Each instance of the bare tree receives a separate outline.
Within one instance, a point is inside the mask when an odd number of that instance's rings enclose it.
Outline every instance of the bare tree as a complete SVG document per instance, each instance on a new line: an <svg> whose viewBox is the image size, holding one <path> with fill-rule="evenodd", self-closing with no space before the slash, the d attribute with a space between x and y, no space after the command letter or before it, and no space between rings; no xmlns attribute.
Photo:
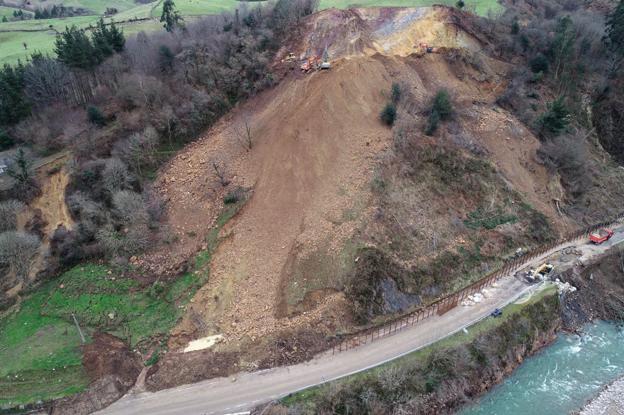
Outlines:
<svg viewBox="0 0 624 415"><path fill-rule="evenodd" d="M212 161L212 165L215 175L218 179L222 187L226 187L230 182L226 177L225 168L221 166L221 164L220 163L216 161Z"/></svg>
<svg viewBox="0 0 624 415"><path fill-rule="evenodd" d="M13 199L1 202L0 203L0 232L12 231L16 229L17 223L17 214L24 206L22 202Z"/></svg>
<svg viewBox="0 0 624 415"><path fill-rule="evenodd" d="M25 93L35 105L40 106L48 105L53 102L69 102L68 90L71 79L71 71L62 63L54 59L47 57L38 57L32 60L31 64L27 66L24 75Z"/></svg>
<svg viewBox="0 0 624 415"><path fill-rule="evenodd" d="M40 245L40 241L38 237L34 235L21 232L11 231L0 233L0 263L9 267L10 271L14 273L18 280L27 284L29 273Z"/></svg>
<svg viewBox="0 0 624 415"><path fill-rule="evenodd" d="M242 147L248 151L252 149L253 145L253 141L252 130L250 122L250 117L246 114L241 117L241 121L233 126L234 133L238 141Z"/></svg>
<svg viewBox="0 0 624 415"><path fill-rule="evenodd" d="M106 160L105 166L102 174L102 178L104 183L104 187L112 194L120 190L123 190L128 188L130 184L130 174L126 165L118 158L111 158Z"/></svg>
<svg viewBox="0 0 624 415"><path fill-rule="evenodd" d="M146 210L144 201L141 195L132 191L124 190L116 192L113 196L113 205L117 214L123 223L124 225L131 226L148 223L149 219L149 215Z"/></svg>

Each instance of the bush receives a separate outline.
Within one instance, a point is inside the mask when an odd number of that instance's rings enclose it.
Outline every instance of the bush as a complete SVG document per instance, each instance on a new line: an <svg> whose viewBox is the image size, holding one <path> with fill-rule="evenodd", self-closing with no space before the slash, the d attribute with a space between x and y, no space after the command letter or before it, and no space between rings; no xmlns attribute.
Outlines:
<svg viewBox="0 0 624 415"><path fill-rule="evenodd" d="M434 134L438 127L440 121L445 121L451 118L452 114L452 106L449 94L445 89L441 89L436 94L433 100L425 129L425 134L430 135Z"/></svg>
<svg viewBox="0 0 624 415"><path fill-rule="evenodd" d="M449 94L445 89L440 89L436 94L434 98L432 108L432 112L437 112L439 115L441 120L445 121L451 118L453 110Z"/></svg>
<svg viewBox="0 0 624 415"><path fill-rule="evenodd" d="M425 134L428 135L432 135L437 130L439 123L440 119L440 115L436 112L432 112L429 117L425 128Z"/></svg>
<svg viewBox="0 0 624 415"><path fill-rule="evenodd" d="M570 113L563 101L563 97L560 97L548 105L547 110L539 119L538 122L542 136L556 136L562 133L568 127Z"/></svg>
<svg viewBox="0 0 624 415"><path fill-rule="evenodd" d="M549 64L548 59L542 54L538 54L538 55L531 59L529 63L530 68L533 73L544 73L548 72Z"/></svg>
<svg viewBox="0 0 624 415"><path fill-rule="evenodd" d="M6 150L10 148L15 144L13 140L4 130L0 130L0 151L2 151Z"/></svg>
<svg viewBox="0 0 624 415"><path fill-rule="evenodd" d="M402 95L402 91L401 87L398 83L394 83L392 84L391 93L391 101L395 104L397 104L400 100Z"/></svg>
<svg viewBox="0 0 624 415"><path fill-rule="evenodd" d="M388 103L384 108L380 114L380 118L383 123L389 126L391 126L395 123L397 113L396 112L396 106L392 103Z"/></svg>
<svg viewBox="0 0 624 415"><path fill-rule="evenodd" d="M102 112L97 107L93 106L89 106L87 109L87 115L90 122L98 126L103 126L106 124L106 120Z"/></svg>

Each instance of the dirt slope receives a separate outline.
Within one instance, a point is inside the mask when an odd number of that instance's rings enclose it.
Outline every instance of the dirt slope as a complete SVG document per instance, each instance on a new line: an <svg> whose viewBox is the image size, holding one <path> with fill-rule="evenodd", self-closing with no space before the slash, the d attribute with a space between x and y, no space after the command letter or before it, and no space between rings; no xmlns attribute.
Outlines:
<svg viewBox="0 0 624 415"><path fill-rule="evenodd" d="M376 167L392 144L392 131L379 122L378 113L388 100L391 82L401 82L415 102L414 114L422 111L433 93L443 87L453 91L459 115L470 143L480 148L484 157L493 161L505 182L562 229L570 225L558 216L551 199L557 198L557 187L534 157L539 143L520 122L494 104L509 67L480 53L478 38L457 26L457 16L447 8L355 10L329 10L316 14L282 50L281 56L292 50L303 56L322 53L326 47L332 62L332 70L304 75L294 70L275 88L248 102L175 157L159 176L156 186L167 202L168 222L179 241L144 258L145 263L177 266L201 248L222 206L223 195L237 186L254 189L244 209L221 231L222 242L212 257L210 281L196 295L169 343L173 347L184 346L190 339L222 333L226 350L240 340L256 340L289 328L311 327L327 333L349 324L340 280L355 260L350 244L360 229L373 221L375 209L370 186ZM254 146L249 152L242 146L235 130L246 122L251 128ZM439 215L428 210L425 199L417 219L424 229ZM226 188L217 183L212 166L216 161L231 182ZM421 54L417 46L421 41L443 48L443 54ZM288 71L277 58L276 68ZM461 57L471 53L472 62Z"/></svg>
<svg viewBox="0 0 624 415"><path fill-rule="evenodd" d="M260 336L288 325L289 321L279 321L276 316L282 270L294 252L309 249L328 235L332 235L338 245L351 235L353 228L349 223L339 224L331 220L337 218L357 200L368 198L368 184L375 156L390 142L390 131L377 121L377 111L385 102L381 92L389 88L391 77L381 62L368 58L341 62L334 70L283 83L265 103L257 103L252 118L255 144L252 151L236 169L237 181L243 186L254 186L253 196L237 219L223 231L229 235L214 255L210 282L197 294L193 310L201 315L210 328L206 334L222 333L228 336L239 337L245 334ZM325 307L320 307L315 313L296 318L293 324L318 320ZM182 331L195 330L190 313L178 329ZM211 140L233 141L226 132L211 136ZM337 299L330 295L325 302L331 303Z"/></svg>

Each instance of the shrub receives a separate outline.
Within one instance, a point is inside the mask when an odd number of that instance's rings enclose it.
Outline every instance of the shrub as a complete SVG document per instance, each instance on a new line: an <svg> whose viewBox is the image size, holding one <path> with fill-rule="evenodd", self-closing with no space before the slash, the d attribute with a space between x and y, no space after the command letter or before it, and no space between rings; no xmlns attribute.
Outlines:
<svg viewBox="0 0 624 415"><path fill-rule="evenodd" d="M6 150L10 148L15 144L13 140L5 131L0 129L0 151L2 151Z"/></svg>
<svg viewBox="0 0 624 415"><path fill-rule="evenodd" d="M432 108L432 112L437 112L439 115L441 120L445 121L451 118L453 110L449 94L445 89L440 89L436 94L434 98Z"/></svg>
<svg viewBox="0 0 624 415"><path fill-rule="evenodd" d="M381 112L380 114L380 118L383 123L389 126L391 126L395 123L397 113L396 112L396 106L392 103L388 103Z"/></svg>
<svg viewBox="0 0 624 415"><path fill-rule="evenodd" d="M106 124L106 120L103 114L100 110L100 109L94 106L89 106L87 109L87 115L90 122L98 126L103 126Z"/></svg>
<svg viewBox="0 0 624 415"><path fill-rule="evenodd" d="M549 64L548 59L541 53L536 56L530 60L529 65L530 68L533 73L544 73L548 72Z"/></svg>
<svg viewBox="0 0 624 415"><path fill-rule="evenodd" d="M456 2L456 7L460 9L463 9L465 6L465 2L462 0L460 0Z"/></svg>
<svg viewBox="0 0 624 415"><path fill-rule="evenodd" d="M395 104L397 104L400 100L402 95L402 91L401 87L398 83L394 83L392 84L391 93L391 101Z"/></svg>
<svg viewBox="0 0 624 415"><path fill-rule="evenodd" d="M437 130L439 123L440 119L440 115L436 112L432 112L429 117L425 128L425 134L428 135L432 135Z"/></svg>
<svg viewBox="0 0 624 415"><path fill-rule="evenodd" d="M548 135L555 136L561 134L567 127L569 123L569 111L563 101L563 97L560 97L548 105L547 110L539 119L538 122L542 136Z"/></svg>

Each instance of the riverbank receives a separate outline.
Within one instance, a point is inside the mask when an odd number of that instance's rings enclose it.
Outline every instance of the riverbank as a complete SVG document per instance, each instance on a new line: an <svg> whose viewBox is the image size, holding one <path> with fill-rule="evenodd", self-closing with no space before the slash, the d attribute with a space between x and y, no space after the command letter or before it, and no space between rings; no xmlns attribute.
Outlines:
<svg viewBox="0 0 624 415"><path fill-rule="evenodd" d="M604 389L604 384L620 378L624 375L624 335L614 324L602 321L596 321L580 327L581 335L560 333L555 342L528 359L499 385L460 412L459 415L497 415L562 414L578 413L588 401ZM605 412L601 415L611 415L616 413Z"/></svg>
<svg viewBox="0 0 624 415"><path fill-rule="evenodd" d="M624 376L609 385L597 396L593 399L580 411L579 415L624 415Z"/></svg>

